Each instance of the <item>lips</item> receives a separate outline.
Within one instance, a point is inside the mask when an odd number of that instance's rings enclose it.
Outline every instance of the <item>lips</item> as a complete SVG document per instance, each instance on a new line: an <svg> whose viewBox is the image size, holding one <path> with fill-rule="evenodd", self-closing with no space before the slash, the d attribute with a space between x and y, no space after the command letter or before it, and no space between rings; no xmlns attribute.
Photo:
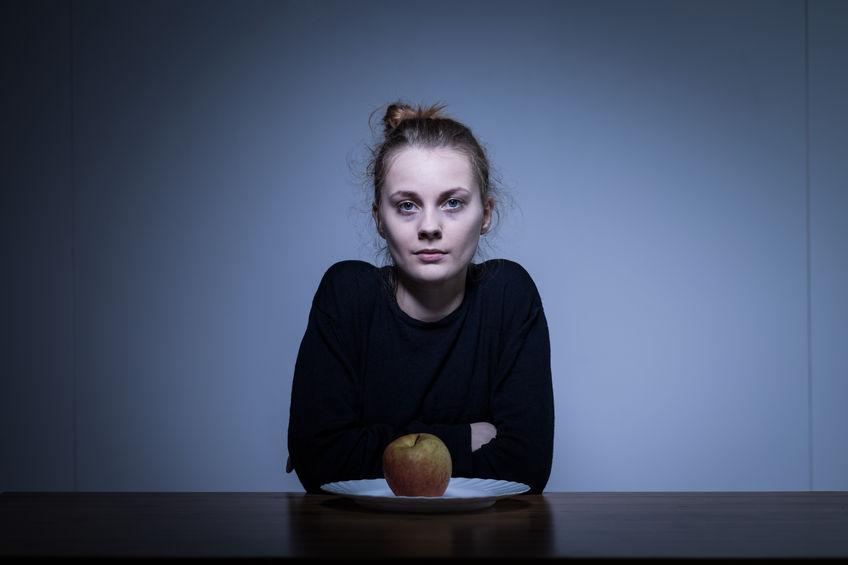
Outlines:
<svg viewBox="0 0 848 565"><path fill-rule="evenodd" d="M439 252L429 253L423 252L419 252L415 255L423 262L428 263L438 262L442 260L447 253Z"/></svg>

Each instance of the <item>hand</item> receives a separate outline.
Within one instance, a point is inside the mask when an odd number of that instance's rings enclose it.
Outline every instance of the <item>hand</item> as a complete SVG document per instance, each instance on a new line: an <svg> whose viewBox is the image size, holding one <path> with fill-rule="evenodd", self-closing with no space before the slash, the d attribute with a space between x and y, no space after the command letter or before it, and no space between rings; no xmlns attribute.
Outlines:
<svg viewBox="0 0 848 565"><path fill-rule="evenodd" d="M485 422L470 423L471 429L471 450L474 452L497 436L497 429L491 423Z"/></svg>

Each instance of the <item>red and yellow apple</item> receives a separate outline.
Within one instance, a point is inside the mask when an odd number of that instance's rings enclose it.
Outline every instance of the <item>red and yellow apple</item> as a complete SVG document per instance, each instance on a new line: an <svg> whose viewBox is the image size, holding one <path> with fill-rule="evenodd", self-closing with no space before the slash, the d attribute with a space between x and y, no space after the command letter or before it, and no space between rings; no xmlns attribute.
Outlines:
<svg viewBox="0 0 848 565"><path fill-rule="evenodd" d="M386 446L382 455L384 476L393 493L398 496L417 496L440 497L446 492L452 472L452 462L449 450L439 437L426 433L414 433L398 437Z"/></svg>

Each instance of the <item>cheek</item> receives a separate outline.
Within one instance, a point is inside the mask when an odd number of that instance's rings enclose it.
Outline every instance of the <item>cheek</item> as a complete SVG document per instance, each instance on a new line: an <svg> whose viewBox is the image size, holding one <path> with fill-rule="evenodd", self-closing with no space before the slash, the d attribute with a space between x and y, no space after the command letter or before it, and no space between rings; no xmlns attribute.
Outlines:
<svg viewBox="0 0 848 565"><path fill-rule="evenodd" d="M482 225L483 219L482 214L481 216L476 217L465 226L464 234L467 239L473 239L479 236L480 230Z"/></svg>

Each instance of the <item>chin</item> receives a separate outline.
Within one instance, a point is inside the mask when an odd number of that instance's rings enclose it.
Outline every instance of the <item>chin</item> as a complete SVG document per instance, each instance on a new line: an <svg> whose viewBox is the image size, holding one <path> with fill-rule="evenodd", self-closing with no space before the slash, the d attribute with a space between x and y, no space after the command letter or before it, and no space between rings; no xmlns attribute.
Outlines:
<svg viewBox="0 0 848 565"><path fill-rule="evenodd" d="M414 275L421 280L433 282L442 282L453 278L457 276L461 269L456 269L454 265L434 264L425 264L417 266Z"/></svg>

